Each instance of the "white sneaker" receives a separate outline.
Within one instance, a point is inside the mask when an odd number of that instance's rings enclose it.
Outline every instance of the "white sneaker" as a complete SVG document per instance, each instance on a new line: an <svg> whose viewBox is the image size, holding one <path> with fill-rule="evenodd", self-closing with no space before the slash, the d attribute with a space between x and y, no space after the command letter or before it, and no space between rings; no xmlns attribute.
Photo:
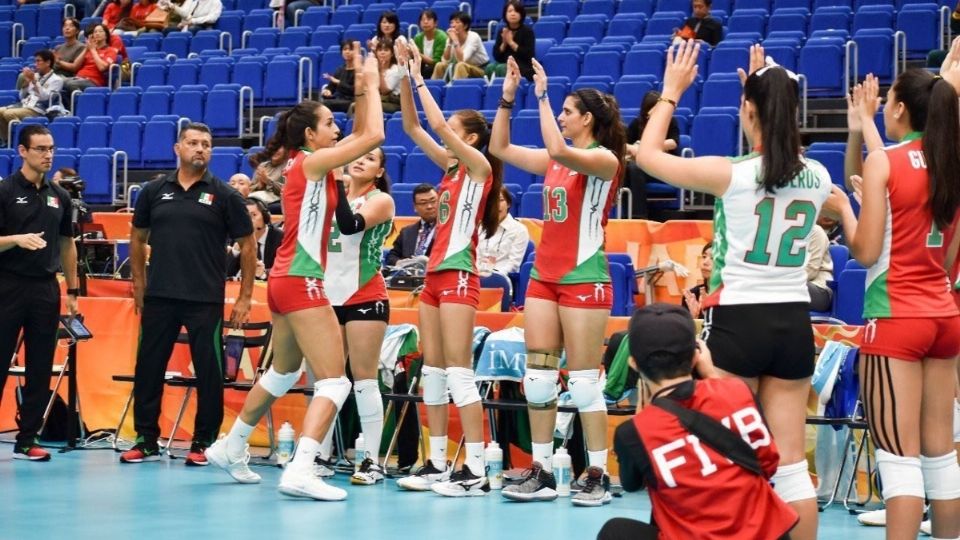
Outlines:
<svg viewBox="0 0 960 540"><path fill-rule="evenodd" d="M383 480L384 476L382 468L370 458L365 458L362 462L358 471L351 476L351 483L357 485L373 485Z"/></svg>
<svg viewBox="0 0 960 540"><path fill-rule="evenodd" d="M857 516L857 520L861 525L885 527L886 523L886 509L880 509L862 513Z"/></svg>
<svg viewBox="0 0 960 540"><path fill-rule="evenodd" d="M250 456L248 449L250 445L245 445L243 456L239 458L231 458L227 450L227 442L225 438L221 437L203 452L209 462L226 471L235 480L240 483L247 484L253 484L261 482L261 477L249 468L248 463Z"/></svg>
<svg viewBox="0 0 960 540"><path fill-rule="evenodd" d="M324 460L319 455L315 457L313 468L313 473L315 477L322 478L327 478L335 476L336 472L334 468L334 462L332 459L328 460Z"/></svg>
<svg viewBox="0 0 960 540"><path fill-rule="evenodd" d="M460 471L455 472L451 474L449 480L436 482L431 487L432 491L438 494L449 497L460 497L483 496L487 494L490 490L486 476L478 476L472 472L465 463Z"/></svg>
<svg viewBox="0 0 960 540"><path fill-rule="evenodd" d="M931 520L925 520L921 522L920 529L921 533L927 536L932 536L932 524Z"/></svg>
<svg viewBox="0 0 960 540"><path fill-rule="evenodd" d="M404 489L414 491L428 491L434 483L449 480L451 475L449 466L443 471L436 468L430 459L425 465L409 476L402 478L397 481L397 485Z"/></svg>
<svg viewBox="0 0 960 540"><path fill-rule="evenodd" d="M329 501L339 501L347 498L347 491L330 485L320 478L315 477L311 468L307 467L297 467L289 464L282 475L278 488L280 493L293 497L311 498L316 500Z"/></svg>

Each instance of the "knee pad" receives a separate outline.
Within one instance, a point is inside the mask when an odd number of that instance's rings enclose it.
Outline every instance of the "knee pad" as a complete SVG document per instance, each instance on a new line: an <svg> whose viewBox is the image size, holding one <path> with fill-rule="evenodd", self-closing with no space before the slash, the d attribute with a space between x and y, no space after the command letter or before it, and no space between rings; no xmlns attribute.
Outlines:
<svg viewBox="0 0 960 540"><path fill-rule="evenodd" d="M446 369L447 377L447 386L454 403L458 407L463 407L480 401L481 399L475 380L475 374L473 369L457 367L451 367Z"/></svg>
<svg viewBox="0 0 960 540"><path fill-rule="evenodd" d="M926 497L931 500L951 500L960 498L960 466L957 461L957 452L955 451L936 457L921 456L920 459Z"/></svg>
<svg viewBox="0 0 960 540"><path fill-rule="evenodd" d="M573 401L580 413L607 411L607 407L599 383L599 369L593 369L591 370L585 370L571 371L568 383L571 397Z"/></svg>
<svg viewBox="0 0 960 540"><path fill-rule="evenodd" d="M884 500L900 496L909 496L923 499L925 495L924 490L924 480L920 458L899 456L878 448L876 452L877 468L882 482L882 496Z"/></svg>
<svg viewBox="0 0 960 540"><path fill-rule="evenodd" d="M441 368L426 365L422 367L422 376L423 400L426 405L446 405L449 401L447 395L447 374L445 370Z"/></svg>
<svg viewBox="0 0 960 540"><path fill-rule="evenodd" d="M332 401L339 412L350 393L352 385L347 377L341 376L342 377L324 379L317 381L314 385L314 392L313 399L324 397Z"/></svg>
<svg viewBox="0 0 960 540"><path fill-rule="evenodd" d="M383 404L377 380L373 379L365 379L354 382L353 387L357 405L357 410L361 421L373 421L382 419L383 415Z"/></svg>
<svg viewBox="0 0 960 540"><path fill-rule="evenodd" d="M261 387L274 397L278 398L284 396L292 386L296 384L299 379L302 371L298 369L296 371L284 374L277 372L272 365L258 381Z"/></svg>
<svg viewBox="0 0 960 540"><path fill-rule="evenodd" d="M527 354L526 369L523 384L524 391L529 407L536 409L550 409L555 407L558 396L557 383L559 376L558 368L560 359L558 355L552 352L531 352Z"/></svg>
<svg viewBox="0 0 960 540"><path fill-rule="evenodd" d="M780 465L771 479L775 491L782 500L787 503L809 499L816 499L816 493L812 481L808 472L808 465L806 461L802 461L791 465Z"/></svg>

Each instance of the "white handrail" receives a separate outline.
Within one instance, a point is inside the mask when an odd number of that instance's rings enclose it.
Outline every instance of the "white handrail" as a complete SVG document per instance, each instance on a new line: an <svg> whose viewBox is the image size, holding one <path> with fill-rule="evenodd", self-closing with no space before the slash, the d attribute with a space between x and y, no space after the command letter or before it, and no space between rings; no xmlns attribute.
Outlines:
<svg viewBox="0 0 960 540"><path fill-rule="evenodd" d="M242 138L244 134L244 128L243 124L244 114L243 108L244 102L244 94L249 93L249 126L248 130L251 134L253 132L254 94L252 87L248 86L242 86L239 93L239 100L238 137Z"/></svg>
<svg viewBox="0 0 960 540"><path fill-rule="evenodd" d="M303 56L298 60L298 103L302 102L305 99L303 89L304 62L306 62L308 75L307 82L307 100L312 96L313 86L313 62L311 58Z"/></svg>
<svg viewBox="0 0 960 540"><path fill-rule="evenodd" d="M219 49L227 51L228 55L232 53L232 34L225 32L221 32L219 39ZM227 47L228 48L224 49L224 37L227 41Z"/></svg>
<svg viewBox="0 0 960 540"><path fill-rule="evenodd" d="M843 88L844 94L849 94L851 87L851 59L852 59L854 78L854 80L859 72L859 67L858 57L859 49L857 43L852 40L846 42L844 47L845 51L844 60L844 84ZM851 49L853 49L853 53L851 55Z"/></svg>
<svg viewBox="0 0 960 540"><path fill-rule="evenodd" d="M113 198L113 204L120 204L126 201L126 192L128 188L128 156L126 152L121 150L115 150L112 159L112 173L111 194ZM123 190L120 197L117 197L117 185L118 163L118 157L122 155L124 163L123 168Z"/></svg>
<svg viewBox="0 0 960 540"><path fill-rule="evenodd" d="M259 129L260 127L259 136L259 142L258 146L264 147L265 129L266 123L274 117L265 115L260 117L259 122Z"/></svg>
<svg viewBox="0 0 960 540"><path fill-rule="evenodd" d="M902 31L896 31L894 34L894 40L893 49L894 53L893 64L893 80L897 79L900 73L906 70L907 35ZM899 44L902 40L902 46Z"/></svg>

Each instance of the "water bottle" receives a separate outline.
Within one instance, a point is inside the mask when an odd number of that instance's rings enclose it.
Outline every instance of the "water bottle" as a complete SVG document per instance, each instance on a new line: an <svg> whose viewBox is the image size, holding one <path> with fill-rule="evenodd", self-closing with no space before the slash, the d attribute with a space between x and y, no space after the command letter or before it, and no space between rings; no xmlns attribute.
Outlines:
<svg viewBox="0 0 960 540"><path fill-rule="evenodd" d="M557 494L561 497L566 497L570 496L571 490L571 482L572 466L571 459L567 452L566 448L560 446L556 451L552 459L553 472L555 476L557 487Z"/></svg>
<svg viewBox="0 0 960 540"><path fill-rule="evenodd" d="M277 464L283 466L291 460L294 452L294 445L295 433L292 425L288 422L284 422L279 431L277 439Z"/></svg>
<svg viewBox="0 0 960 540"><path fill-rule="evenodd" d="M364 437L361 432L355 441L354 465L355 473L359 471L361 463L366 456L365 451L365 442Z"/></svg>
<svg viewBox="0 0 960 540"><path fill-rule="evenodd" d="M487 446L484 453L484 457L487 468L487 476L490 489L497 490L502 489L503 485L503 452L499 445L496 441L492 441Z"/></svg>

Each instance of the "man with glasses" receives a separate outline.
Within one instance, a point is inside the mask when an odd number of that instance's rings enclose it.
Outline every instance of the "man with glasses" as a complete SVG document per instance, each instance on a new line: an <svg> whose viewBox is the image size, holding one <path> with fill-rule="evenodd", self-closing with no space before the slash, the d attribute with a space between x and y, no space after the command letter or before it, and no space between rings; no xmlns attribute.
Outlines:
<svg viewBox="0 0 960 540"><path fill-rule="evenodd" d="M212 134L205 124L191 123L183 128L174 149L179 159L180 168L145 185L138 197L132 223L131 242L131 263L135 311L141 316L140 337L135 370L134 393L134 427L138 434L135 446L120 456L121 463L137 463L159 460L159 420L166 367L182 326L187 330L193 367L197 380L198 403L192 444L186 460L187 465L208 465L203 451L216 440L223 417L222 335L226 266L224 248L229 237L235 239L240 249L241 289L231 314L232 323L245 323L249 312L257 259L257 244L253 234L253 226L242 196L225 182L213 176L208 169L212 151ZM146 244L151 246L149 273L146 266Z"/></svg>
<svg viewBox="0 0 960 540"><path fill-rule="evenodd" d="M438 212L438 194L433 185L422 183L413 189L414 210L420 219L416 222L402 229L395 240L393 246L387 256L387 266L397 266L400 261L420 256L429 256L433 243Z"/></svg>
<svg viewBox="0 0 960 540"><path fill-rule="evenodd" d="M52 51L45 49L35 53L35 68L24 67L21 76L25 84L20 90L20 101L14 104L0 108L0 139L6 140L9 135L9 124L15 120L44 115L50 105L51 98L62 90L63 78L53 72L54 56Z"/></svg>
<svg viewBox="0 0 960 540"><path fill-rule="evenodd" d="M51 454L39 447L37 438L48 399L60 312L60 291L56 276L59 269L64 271L67 287L66 306L71 317L77 313L77 252L72 236L71 203L69 193L45 177L52 167L54 142L50 132L41 125L27 125L19 134L18 152L23 161L22 168L0 183L0 297L4 300L0 313L0 395L8 373L6 364L15 352L22 329L25 349L26 382L22 392L22 402L17 421L19 429L13 456L15 460L48 461Z"/></svg>

